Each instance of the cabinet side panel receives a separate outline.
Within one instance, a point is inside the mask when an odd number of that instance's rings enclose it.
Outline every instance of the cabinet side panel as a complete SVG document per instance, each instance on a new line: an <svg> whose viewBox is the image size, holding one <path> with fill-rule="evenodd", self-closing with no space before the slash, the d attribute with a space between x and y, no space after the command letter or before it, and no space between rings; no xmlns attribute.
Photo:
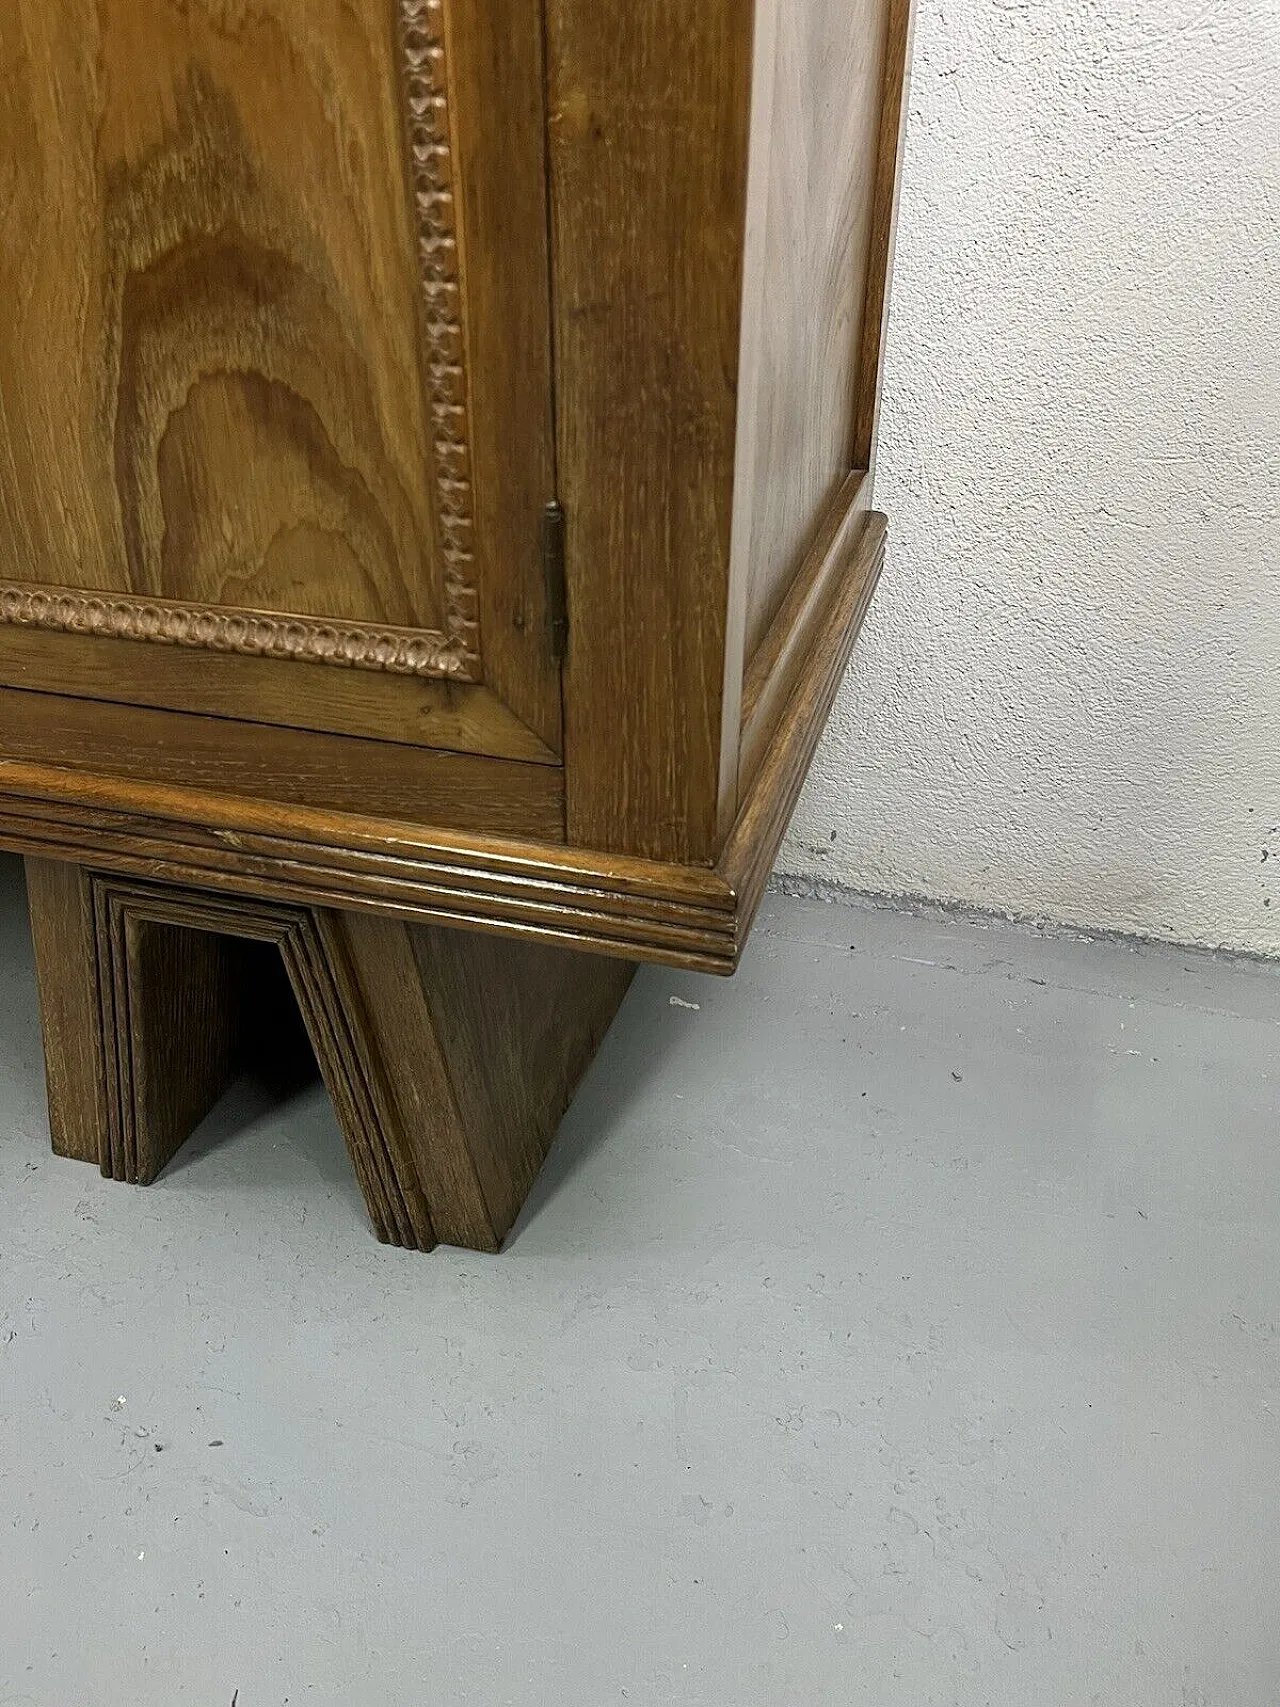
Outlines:
<svg viewBox="0 0 1280 1707"><path fill-rule="evenodd" d="M827 511L855 462L855 412L873 246L877 173L891 0L762 0L757 40L742 332L740 429L733 543L735 581L742 576L745 656L750 659L777 613Z"/></svg>
<svg viewBox="0 0 1280 1707"><path fill-rule="evenodd" d="M569 839L598 848L694 862L714 858L729 564L753 0L648 0L642 5L602 5L599 0L548 0L558 452L562 495L567 510L570 638L565 690Z"/></svg>

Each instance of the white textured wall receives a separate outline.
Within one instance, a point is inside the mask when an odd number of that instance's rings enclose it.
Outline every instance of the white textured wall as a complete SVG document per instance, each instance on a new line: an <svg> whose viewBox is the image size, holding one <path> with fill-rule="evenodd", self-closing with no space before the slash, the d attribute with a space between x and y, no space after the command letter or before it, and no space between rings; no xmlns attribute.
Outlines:
<svg viewBox="0 0 1280 1707"><path fill-rule="evenodd" d="M1083 925L1280 953L1280 0L920 0L884 407L878 501L894 533L887 576L780 862L780 870L890 893L915 893Z"/></svg>

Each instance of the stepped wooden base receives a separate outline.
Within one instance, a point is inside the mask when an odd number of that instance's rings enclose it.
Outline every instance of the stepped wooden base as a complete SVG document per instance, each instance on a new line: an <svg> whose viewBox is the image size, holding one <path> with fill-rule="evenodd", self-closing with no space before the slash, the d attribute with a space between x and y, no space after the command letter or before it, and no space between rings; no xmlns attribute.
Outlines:
<svg viewBox="0 0 1280 1707"><path fill-rule="evenodd" d="M250 1044L286 1034L293 1016L262 955L278 950L337 1115L376 1232L383 1241L425 1251L439 1242L496 1251L520 1210L578 1081L602 1039L634 973L633 963L503 938L255 897L203 891L101 873L67 863L27 858L26 868L41 1009L53 1144L58 1153L98 1163L108 1177L142 1185L153 1181L243 1066Z"/></svg>

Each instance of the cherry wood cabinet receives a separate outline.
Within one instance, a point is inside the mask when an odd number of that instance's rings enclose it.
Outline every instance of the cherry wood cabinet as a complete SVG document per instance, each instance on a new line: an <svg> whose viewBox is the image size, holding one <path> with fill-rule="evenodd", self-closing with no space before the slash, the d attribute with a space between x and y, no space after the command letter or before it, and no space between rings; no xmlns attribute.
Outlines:
<svg viewBox="0 0 1280 1707"><path fill-rule="evenodd" d="M0 844L27 854L56 1146L126 1178L151 1178L236 1066L249 944L282 952L380 1232L403 1243L499 1241L636 961L732 971L882 563L886 523L871 507L874 450L909 31L909 0L60 0L0 0L0 650Z"/></svg>

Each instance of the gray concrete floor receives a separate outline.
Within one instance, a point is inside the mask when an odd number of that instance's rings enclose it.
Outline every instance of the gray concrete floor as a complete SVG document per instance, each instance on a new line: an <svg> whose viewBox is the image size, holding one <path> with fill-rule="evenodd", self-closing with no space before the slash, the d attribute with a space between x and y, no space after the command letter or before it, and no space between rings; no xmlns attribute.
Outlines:
<svg viewBox="0 0 1280 1707"><path fill-rule="evenodd" d="M281 1105L250 1084L236 1090L159 1185L139 1193L48 1154L33 988L16 867L5 867L0 907L0 1440L0 1702L9 1707L325 1704L329 1707L864 1704L868 1707L1274 1707L1280 1699L1280 1143L1276 1143L1280 970L1173 950L1051 940L1008 928L785 900L769 902L743 973L732 984L645 970L577 1102L510 1248L501 1258L391 1253L370 1237L331 1115L318 1089Z"/></svg>

